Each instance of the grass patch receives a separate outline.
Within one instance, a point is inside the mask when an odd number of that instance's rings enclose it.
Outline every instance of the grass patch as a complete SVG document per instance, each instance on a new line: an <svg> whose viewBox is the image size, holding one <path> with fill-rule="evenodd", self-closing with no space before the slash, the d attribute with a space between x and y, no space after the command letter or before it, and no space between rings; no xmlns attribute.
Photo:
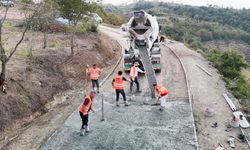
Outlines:
<svg viewBox="0 0 250 150"><path fill-rule="evenodd" d="M248 69L243 69L242 71L242 75L243 75L245 79L247 84L248 84L249 87L250 85L250 68L246 68Z"/></svg>
<svg viewBox="0 0 250 150"><path fill-rule="evenodd" d="M4 22L3 27L4 28L9 29L13 29L14 27L11 22L6 22L8 21Z"/></svg>
<svg viewBox="0 0 250 150"><path fill-rule="evenodd" d="M23 56L24 57L28 57L29 55L29 50L26 48L24 48L16 51L16 55Z"/></svg>
<svg viewBox="0 0 250 150"><path fill-rule="evenodd" d="M50 41L48 46L52 48L55 47L56 47L57 43L56 41Z"/></svg>
<svg viewBox="0 0 250 150"><path fill-rule="evenodd" d="M56 47L58 42L57 41L55 36L54 34L52 40L49 41L48 46L52 48Z"/></svg>

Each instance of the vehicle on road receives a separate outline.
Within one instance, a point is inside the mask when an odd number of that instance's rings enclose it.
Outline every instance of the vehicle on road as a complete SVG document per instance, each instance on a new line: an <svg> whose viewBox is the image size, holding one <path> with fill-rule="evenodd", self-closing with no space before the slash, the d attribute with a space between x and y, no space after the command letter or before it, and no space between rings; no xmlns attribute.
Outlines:
<svg viewBox="0 0 250 150"><path fill-rule="evenodd" d="M161 56L159 40L159 26L156 17L146 13L145 11L135 11L132 18L130 19L128 23L121 26L121 29L128 32L129 34L129 49L125 50L124 59L124 71L129 71L132 66L134 62L138 62L140 64L139 68L143 70L144 70L143 64L142 61L142 54L140 54L139 46L145 46L147 51L148 51L148 57L151 59L149 60L152 64L152 66L154 70L160 72L161 70Z"/></svg>
<svg viewBox="0 0 250 150"><path fill-rule="evenodd" d="M0 0L0 5L6 7L14 7L14 1L12 0Z"/></svg>
<svg viewBox="0 0 250 150"><path fill-rule="evenodd" d="M97 23L102 23L103 21L103 19L96 13L91 13L90 17L91 16Z"/></svg>
<svg viewBox="0 0 250 150"><path fill-rule="evenodd" d="M126 24L122 24L120 28L121 28L122 31L128 31L128 25Z"/></svg>

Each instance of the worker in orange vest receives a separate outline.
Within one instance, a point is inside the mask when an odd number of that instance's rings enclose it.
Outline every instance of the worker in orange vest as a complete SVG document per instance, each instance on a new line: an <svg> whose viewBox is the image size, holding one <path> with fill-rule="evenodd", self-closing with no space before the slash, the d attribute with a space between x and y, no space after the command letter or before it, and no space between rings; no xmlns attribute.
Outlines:
<svg viewBox="0 0 250 150"><path fill-rule="evenodd" d="M169 93L169 92L166 88L162 86L157 84L153 84L154 88L158 94L158 95L156 99L156 103L154 104L159 105L159 101L160 102L160 106L161 106L160 110L162 111L166 106L165 107L166 103L165 105L166 101L166 99Z"/></svg>
<svg viewBox="0 0 250 150"><path fill-rule="evenodd" d="M98 80L100 76L101 72L100 68L98 68L96 64L92 64L94 65L90 68L89 69L90 79L92 82L92 86L94 91L95 89L95 85L97 88L97 93L99 93L99 84Z"/></svg>
<svg viewBox="0 0 250 150"><path fill-rule="evenodd" d="M134 64L130 69L130 77L131 81L130 86L130 91L132 94L133 85L135 81L137 88L137 92L141 92L140 89L138 78L138 72L142 73L146 73L145 72L141 70L138 66L140 65L138 64L140 63L136 62Z"/></svg>
<svg viewBox="0 0 250 150"><path fill-rule="evenodd" d="M88 120L88 116L90 109L93 112L95 112L92 107L92 103L94 98L96 94L96 92L95 91L91 91L90 94L84 97L80 106L79 109L80 116L82 120L82 125L80 131L80 136L83 136L83 134L89 132Z"/></svg>
<svg viewBox="0 0 250 150"><path fill-rule="evenodd" d="M129 80L122 76L123 71L122 73L122 71L118 71L118 75L116 76L115 77L112 82L112 86L113 86L116 92L116 106L119 107L119 102L118 104L119 98L120 93L123 97L123 101L124 99L125 106L129 106L128 105L126 101L126 96L124 90L124 81L126 81L130 82Z"/></svg>

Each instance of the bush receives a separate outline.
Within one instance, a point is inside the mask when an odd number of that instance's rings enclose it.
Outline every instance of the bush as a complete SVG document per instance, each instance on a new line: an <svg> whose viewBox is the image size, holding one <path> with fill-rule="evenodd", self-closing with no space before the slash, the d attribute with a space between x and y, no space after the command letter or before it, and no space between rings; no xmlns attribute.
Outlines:
<svg viewBox="0 0 250 150"><path fill-rule="evenodd" d="M247 64L243 55L239 52L235 50L231 49L226 49L226 50L222 52L212 53L209 58L210 58L210 60L214 62L219 71L223 74L225 78L232 79L239 78L241 74L241 69L247 67Z"/></svg>
<svg viewBox="0 0 250 150"><path fill-rule="evenodd" d="M214 50L209 51L208 58L211 61L215 64L215 66L220 72L224 77L224 79L227 84L227 88L233 93L236 98L242 99L243 109L248 112L250 112L249 108L250 104L250 86L246 81L244 77L241 72L242 68L246 68L248 66L242 54L239 52L235 50L231 49L226 49L226 50L222 52Z"/></svg>
<svg viewBox="0 0 250 150"><path fill-rule="evenodd" d="M118 26L126 22L126 20L117 15L109 13L105 15L104 18L104 22L110 24Z"/></svg>
<svg viewBox="0 0 250 150"><path fill-rule="evenodd" d="M76 33L85 33L87 30L87 26L86 22L79 22L79 23L76 27Z"/></svg>
<svg viewBox="0 0 250 150"><path fill-rule="evenodd" d="M88 31L92 32L96 32L98 31L98 27L97 23L93 20L88 20L86 21L82 21L77 25L76 29L76 33L84 33Z"/></svg>
<svg viewBox="0 0 250 150"><path fill-rule="evenodd" d="M90 23L89 21L88 31L95 32L99 31L98 30L98 26L96 22L92 21Z"/></svg>
<svg viewBox="0 0 250 150"><path fill-rule="evenodd" d="M52 48L57 46L57 41L54 35L53 38L51 41L50 40L48 46Z"/></svg>

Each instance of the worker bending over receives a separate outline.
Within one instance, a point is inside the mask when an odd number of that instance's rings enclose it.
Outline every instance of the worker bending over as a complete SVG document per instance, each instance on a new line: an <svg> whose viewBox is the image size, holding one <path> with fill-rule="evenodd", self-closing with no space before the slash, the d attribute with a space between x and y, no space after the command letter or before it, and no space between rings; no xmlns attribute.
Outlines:
<svg viewBox="0 0 250 150"><path fill-rule="evenodd" d="M138 79L138 72L142 73L146 73L145 72L141 70L138 66L139 66L139 63L137 62L136 61L132 67L131 66L130 73L130 77L131 81L130 86L130 92L132 93L134 81L136 84L137 88L137 92L141 92L140 89L140 87Z"/></svg>
<svg viewBox="0 0 250 150"><path fill-rule="evenodd" d="M94 65L89 69L90 79L92 82L92 86L94 91L95 89L95 85L97 88L97 93L99 93L99 84L98 80L100 76L101 72L100 68L98 68L96 64L92 64Z"/></svg>
<svg viewBox="0 0 250 150"><path fill-rule="evenodd" d="M80 116L82 120L82 125L80 131L80 136L84 136L82 135L85 134L87 132L89 132L88 120L88 116L90 109L92 112L96 112L92 109L92 103L94 98L96 94L96 92L95 91L91 91L90 94L84 97L80 106L79 109Z"/></svg>
<svg viewBox="0 0 250 150"><path fill-rule="evenodd" d="M166 99L169 93L169 91L164 87L160 85L154 84L153 83L154 88L158 94L158 95L156 99L156 105L159 105L159 101L160 102L160 106L161 106L160 110L162 111L166 106L165 107L166 103L165 105L166 101Z"/></svg>
<svg viewBox="0 0 250 150"><path fill-rule="evenodd" d="M124 81L126 81L131 82L124 77L122 75L123 72L122 71L118 71L118 75L116 76L115 77L112 82L112 86L113 86L116 92L116 106L119 107L119 102L118 104L119 98L120 93L123 97L124 102L125 106L129 106L128 105L126 101L126 96L124 90Z"/></svg>

